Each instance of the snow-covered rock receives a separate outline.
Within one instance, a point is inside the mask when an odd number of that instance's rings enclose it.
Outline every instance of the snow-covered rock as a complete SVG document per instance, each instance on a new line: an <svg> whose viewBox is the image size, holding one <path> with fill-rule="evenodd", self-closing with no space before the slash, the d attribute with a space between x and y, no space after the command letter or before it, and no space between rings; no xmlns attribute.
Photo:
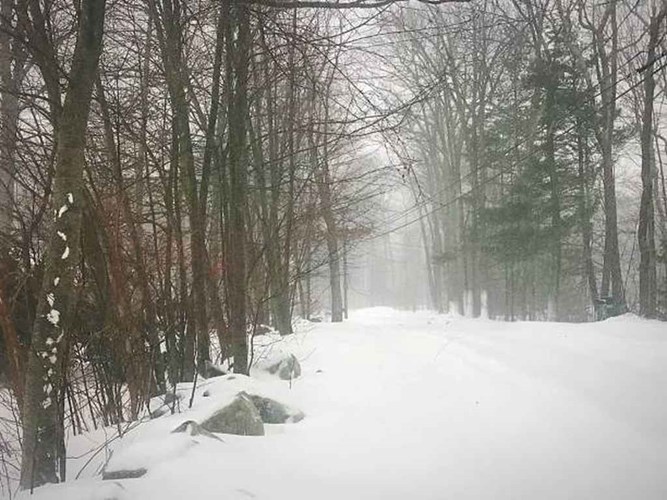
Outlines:
<svg viewBox="0 0 667 500"><path fill-rule="evenodd" d="M201 423L201 427L210 432L233 434L247 436L263 436L265 432L263 423L259 411L246 392L240 392L231 403L219 409Z"/></svg>
<svg viewBox="0 0 667 500"><path fill-rule="evenodd" d="M137 469L133 469L109 471L103 471L103 479L106 480L132 479L141 477L147 473L147 469L143 468L139 468Z"/></svg>
<svg viewBox="0 0 667 500"><path fill-rule="evenodd" d="M297 378L301 375L301 367L299 362L295 355L290 353L277 353L269 358L258 362L256 368L269 374L276 375L283 380L291 380Z"/></svg>
<svg viewBox="0 0 667 500"><path fill-rule="evenodd" d="M260 413L261 418L264 423L272 424L293 423L301 421L305 417L304 413L281 403L273 399L257 395L249 395L249 397Z"/></svg>

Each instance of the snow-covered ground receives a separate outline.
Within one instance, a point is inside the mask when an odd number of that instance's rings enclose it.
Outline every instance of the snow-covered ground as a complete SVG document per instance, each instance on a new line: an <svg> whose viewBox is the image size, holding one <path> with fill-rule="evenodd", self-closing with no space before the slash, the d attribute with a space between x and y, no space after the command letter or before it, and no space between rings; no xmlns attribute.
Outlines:
<svg viewBox="0 0 667 500"><path fill-rule="evenodd" d="M94 475L101 453L84 470L79 481L36 489L34 499L217 499L311 500L412 499L667 499L667 325L626 316L595 324L501 323L378 308L356 312L347 323L302 325L298 333L279 344L279 348L297 354L304 374L290 384L276 379L211 379L199 387L193 410L140 424L123 439L114 441L114 459L150 464L144 478L105 482ZM223 442L204 436L169 435L169 431L185 420L199 417L240 389L253 389L304 410L306 418L298 423L267 426L266 437L221 436ZM104 436L100 433L73 439L68 451L81 457L70 461L69 474L74 477Z"/></svg>

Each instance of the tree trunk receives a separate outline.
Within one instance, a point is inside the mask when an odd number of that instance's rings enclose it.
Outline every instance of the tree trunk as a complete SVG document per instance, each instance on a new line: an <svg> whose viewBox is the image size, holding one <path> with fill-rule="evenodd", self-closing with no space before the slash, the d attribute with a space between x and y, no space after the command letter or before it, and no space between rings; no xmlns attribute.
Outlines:
<svg viewBox="0 0 667 500"><path fill-rule="evenodd" d="M178 139L178 161L182 179L182 185L188 205L188 216L190 228L190 260L192 272L192 320L188 326L188 352L196 341L197 349L196 357L198 370L203 373L207 361L210 361L207 307L207 285L205 235L204 212L201 205L206 201L200 198L206 194L198 191L192 136L190 129L190 107L186 93L187 79L183 57L184 44L182 26L183 7L177 2L164 1L162 11L163 31L158 30L165 68L165 72ZM186 367L184 380L192 380L194 375L193 365L194 359L190 359L189 352L185 359Z"/></svg>
<svg viewBox="0 0 667 500"><path fill-rule="evenodd" d="M612 25L611 41L612 45L611 52L607 53L600 35L597 36L598 51L601 59L603 79L602 85L603 127L601 134L601 140L604 198L605 228L605 241L603 267L602 296L608 295L611 287L611 295L616 303L624 307L625 299L620 259L614 167L612 150L614 138L614 126L616 114L616 92L618 47L618 41L616 11L616 2L610 2L608 18Z"/></svg>
<svg viewBox="0 0 667 500"><path fill-rule="evenodd" d="M656 58L656 48L659 42L659 27L665 16L666 8L664 3L660 12L652 16L649 29L649 43L647 53L647 64L644 68L644 107L642 116L641 147L642 158L641 165L642 190L639 215L638 236L638 242L640 253L639 276L639 293L640 315L650 318L655 317L657 310L657 288L655 232L654 193L653 185L654 179L653 112L655 81L653 75L654 70L653 65Z"/></svg>
<svg viewBox="0 0 667 500"><path fill-rule="evenodd" d="M337 225L333 216L328 176L324 171L317 183L320 194L322 215L326 226L326 238L328 257L331 299L331 322L343 322L343 306L341 288L341 279L339 251L337 233Z"/></svg>
<svg viewBox="0 0 667 500"><path fill-rule="evenodd" d="M546 103L546 112L549 117L547 124L545 147L545 158L549 179L552 240L551 244L552 260L550 268L550 278L548 286L548 319L556 322L559 318L559 297L562 250L561 233L561 208L559 178L557 170L555 136L555 123L553 117L555 104L555 88L550 86L547 90Z"/></svg>
<svg viewBox="0 0 667 500"><path fill-rule="evenodd" d="M132 210L128 191L123 184L123 175L121 163L113 133L110 111L99 75L96 82L98 100L102 117L107 154L116 183L119 195L121 208L127 225L134 255L139 287L141 296L143 317L142 326L149 344L151 353L159 352L159 336L155 326L156 314L154 302L149 289L149 280L144 259L145 255L144 246L141 239L140 226L141 222L137 223ZM157 392L162 393L166 390L163 367L160 356L153 355L156 361L153 369Z"/></svg>
<svg viewBox="0 0 667 500"><path fill-rule="evenodd" d="M348 287L348 262L347 247L346 240L343 240L343 301L344 319L348 319L349 315Z"/></svg>
<svg viewBox="0 0 667 500"><path fill-rule="evenodd" d="M229 21L226 27L227 57L232 58L233 76L233 89L228 96L229 116L230 125L228 142L230 214L229 233L229 265L227 270L230 338L234 372L239 373L248 373L248 351L246 325L246 254L245 250L246 230L245 219L247 199L246 188L247 148L247 122L248 118L247 83L250 48L250 35L248 7L241 1L225 0L224 7ZM237 29L237 37L232 35ZM229 26L233 20L234 27Z"/></svg>
<svg viewBox="0 0 667 500"><path fill-rule="evenodd" d="M70 79L62 114L58 122L53 202L55 207L55 220L47 251L44 278L32 335L31 353L28 358L23 413L23 446L21 476L21 487L26 490L47 483L63 481L60 459L63 453L63 432L61 394L65 338L67 331L68 313L74 293L74 278L80 250L79 241L82 214L84 153L87 124L93 87L101 51L104 20L105 0L82 0L78 32L70 74Z"/></svg>
<svg viewBox="0 0 667 500"><path fill-rule="evenodd" d="M12 63L20 67L18 71L23 71L23 63L12 57L11 31L13 30L10 21L13 17L15 3L11 0L1 0L0 7L0 87L1 91L0 110L0 258L4 258L4 253L9 247L9 241L11 236L14 208L14 185L15 167L14 162L17 143L17 129L19 113L18 87L12 71ZM18 44L17 40L14 45Z"/></svg>
<svg viewBox="0 0 667 500"><path fill-rule="evenodd" d="M578 170L579 184L579 205L582 245L582 255L584 274L588 287L591 304L596 308L598 297L598 290L592 251L592 229L591 216L588 199L589 197L588 174L589 170L588 165L589 161L588 156L587 147L583 138L583 132L579 131L577 138Z"/></svg>

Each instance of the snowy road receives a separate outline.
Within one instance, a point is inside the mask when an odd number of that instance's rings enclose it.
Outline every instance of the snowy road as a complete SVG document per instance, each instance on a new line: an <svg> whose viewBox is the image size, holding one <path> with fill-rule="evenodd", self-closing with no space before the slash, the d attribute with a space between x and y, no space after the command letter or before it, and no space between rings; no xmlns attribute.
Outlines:
<svg viewBox="0 0 667 500"><path fill-rule="evenodd" d="M287 348L300 356L305 374L288 389L291 400L308 414L303 423L271 427L266 438L224 437L225 443L204 443L181 456L154 466L144 478L123 481L123 498L152 499L248 499L280 500L351 499L667 499L667 329L664 324L626 317L599 324L500 323L459 319L427 313L402 313L383 308L358 312L345 325L317 324L290 339ZM77 488L51 488L46 498L90 498L87 492L100 482L93 480Z"/></svg>
<svg viewBox="0 0 667 500"><path fill-rule="evenodd" d="M667 330L664 324L615 320L601 326L533 323L511 324L446 319L427 315L376 310L363 312L348 326L323 325L328 331L312 343L318 347L308 365L325 370L320 379L305 381L300 389L312 406L313 419L301 430L308 435L299 451L309 465L303 470L303 480L314 479L326 491L337 491L330 498L652 498L667 499Z"/></svg>

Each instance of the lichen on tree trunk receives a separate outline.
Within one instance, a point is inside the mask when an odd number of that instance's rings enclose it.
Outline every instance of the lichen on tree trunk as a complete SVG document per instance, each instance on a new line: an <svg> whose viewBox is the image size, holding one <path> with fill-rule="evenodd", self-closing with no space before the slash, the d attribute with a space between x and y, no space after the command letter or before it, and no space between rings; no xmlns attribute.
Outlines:
<svg viewBox="0 0 667 500"><path fill-rule="evenodd" d="M27 367L23 412L23 447L21 477L21 487L26 490L44 484L64 480L64 471L60 465L64 453L61 390L64 368L63 363L67 329L67 315L74 289L74 282L80 248L79 243L84 184L83 177L86 130L94 82L101 50L105 8L105 0L82 0L78 33L70 74L77 78L71 78L57 129L56 168L53 193L54 221L47 249L44 278L37 309Z"/></svg>

